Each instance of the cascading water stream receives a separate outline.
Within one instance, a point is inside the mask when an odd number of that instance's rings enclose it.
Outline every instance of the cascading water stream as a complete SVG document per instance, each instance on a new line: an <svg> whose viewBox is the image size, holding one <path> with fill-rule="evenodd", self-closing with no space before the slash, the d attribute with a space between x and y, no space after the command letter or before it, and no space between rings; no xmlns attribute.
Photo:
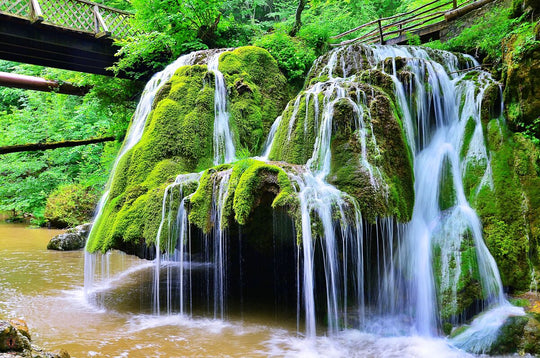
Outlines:
<svg viewBox="0 0 540 358"><path fill-rule="evenodd" d="M114 163L103 195L96 208L93 220L95 224L100 218L104 207L108 199L110 186L115 175L118 164L123 156L139 142L143 134L146 122L151 112L155 97L163 86L168 82L180 67L191 65L206 58L209 68L215 73L215 115L216 119L214 127L214 138L215 160L229 162L234 160L235 151L228 125L229 116L227 110L227 91L222 73L217 69L219 56L224 50L210 51L203 50L190 53L180 57L160 72L156 73L146 84L136 109L124 143ZM94 262L96 258L85 250L85 292L87 296L94 284L95 272ZM160 253L158 248L156 263L160 264ZM92 236L92 230L89 235Z"/></svg>
<svg viewBox="0 0 540 358"><path fill-rule="evenodd" d="M463 235L470 231L474 244L480 279L487 307L506 306L501 282L495 262L483 241L480 220L466 199L462 181L469 160L480 160L487 164L482 185L490 185L490 168L480 124L480 108L483 92L491 80L483 73L479 75L481 90L462 75L458 75L458 59L453 55L444 53L442 65L433 61L425 50L418 48L376 46L363 48L371 68L385 69L384 61L391 60L390 76L394 84L394 93L402 111L403 128L413 154L416 198L411 222L398 229L398 241L402 247L394 258L391 248L389 261L395 260L400 269L412 278L407 283L405 304L396 305L392 299L380 297L378 311L396 315L404 313L411 316L415 322L411 333L432 336L437 335L439 324L437 303L438 295L432 266L434 246L439 245L442 250L443 271L442 285L447 287L455 286L461 274L459 270L452 272L448 269L449 255L459 263ZM324 180L330 172L333 106L340 99L351 101L343 87L355 82L358 71L362 69L361 56L347 48L334 50L319 74L329 77L326 82L317 83L305 91L306 107L310 101L310 95L318 99L319 92L325 94L313 153L301 178L293 177L298 185L302 219L303 275L303 295L307 336L313 336L315 332L314 265L315 238L311 235L312 217L320 219L327 297L327 323L330 333L336 332L337 292L344 290L343 282L336 280L335 271L340 262L334 261L336 242L335 220L328 219L337 216L345 221L343 213L355 205L344 205L343 194ZM451 208L443 211L439 206L440 181L445 162L449 160L456 198ZM365 105L358 103L353 109L357 119L356 131L361 138L362 148L361 164L370 174L370 183L375 184L380 173L374 174L365 151L366 135L366 124L360 120L364 117ZM398 296L400 289L393 264L386 263L381 266L388 268L380 285L392 297ZM465 124L470 117L475 121L476 127L467 155L462 161L458 155L463 142ZM408 86L399 79L396 67L398 59L406 63L406 68L414 74ZM299 96L294 102L286 136L290 140L301 102ZM356 237L357 247L361 247L362 233ZM269 144L263 156L268 157L271 151ZM278 126L283 119L279 118L273 125ZM319 102L312 101L318 111ZM372 128L367 127L367 133L373 133ZM363 302L363 297L358 297L357 302ZM335 75L338 67L342 74ZM468 58L469 66L474 63ZM361 251L358 257L365 257ZM270 137L274 139L275 130Z"/></svg>
<svg viewBox="0 0 540 358"><path fill-rule="evenodd" d="M232 162L235 158L235 148L232 135L229 124L229 113L227 109L227 88L223 74L218 70L220 53L218 53L212 57L208 63L208 69L214 73L215 79L214 112L215 119L214 124L213 146L214 148L214 165Z"/></svg>
<svg viewBox="0 0 540 358"><path fill-rule="evenodd" d="M122 157L139 142L143 134L147 119L152 109L155 97L159 91L171 78L179 67L193 64L201 54L200 50L180 57L160 72L156 73L146 84L138 104L134 113L132 121L122 147L114 163L106 185L105 192L101 198L95 210L92 222L95 223L100 219L104 207L108 199L109 191L111 184L116 172L117 167ZM84 281L85 293L87 297L94 284L95 269L94 267L95 257L85 249L85 276ZM89 236L93 235L91 230Z"/></svg>

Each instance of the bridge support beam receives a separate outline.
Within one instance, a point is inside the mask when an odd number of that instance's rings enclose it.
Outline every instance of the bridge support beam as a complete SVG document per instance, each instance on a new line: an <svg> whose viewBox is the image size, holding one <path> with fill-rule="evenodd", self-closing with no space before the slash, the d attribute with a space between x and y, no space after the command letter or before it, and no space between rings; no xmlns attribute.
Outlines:
<svg viewBox="0 0 540 358"><path fill-rule="evenodd" d="M57 92L63 94L82 96L89 92L89 87L80 87L67 82L61 82L49 80L43 78L24 75L2 72L0 72L0 86L34 90L48 92Z"/></svg>
<svg viewBox="0 0 540 358"><path fill-rule="evenodd" d="M96 38L90 34L64 29L58 27L11 16L0 14L0 58L6 60L89 73L112 76L115 74L106 68L112 66L117 59L114 55L118 48L110 38Z"/></svg>

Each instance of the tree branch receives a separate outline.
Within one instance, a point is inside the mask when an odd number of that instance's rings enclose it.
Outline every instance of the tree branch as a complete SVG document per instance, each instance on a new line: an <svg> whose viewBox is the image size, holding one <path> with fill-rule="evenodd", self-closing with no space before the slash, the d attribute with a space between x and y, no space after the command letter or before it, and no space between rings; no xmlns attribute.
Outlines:
<svg viewBox="0 0 540 358"><path fill-rule="evenodd" d="M36 151L40 151L59 148L64 147L72 147L85 145L105 142L110 141L114 141L116 137L110 136L106 137L94 138L82 140L69 140L57 142L41 143L34 143L8 146L0 147L0 154L4 154L17 152Z"/></svg>

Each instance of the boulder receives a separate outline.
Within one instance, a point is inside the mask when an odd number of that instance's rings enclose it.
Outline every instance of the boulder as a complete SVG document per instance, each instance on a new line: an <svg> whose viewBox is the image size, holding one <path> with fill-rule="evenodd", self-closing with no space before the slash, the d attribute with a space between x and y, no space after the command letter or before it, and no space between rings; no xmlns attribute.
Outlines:
<svg viewBox="0 0 540 358"><path fill-rule="evenodd" d="M17 329L11 324L7 321L2 320L0 323L0 352L16 351L22 351L26 348L29 348L29 339L24 340L22 339L23 335L19 333Z"/></svg>
<svg viewBox="0 0 540 358"><path fill-rule="evenodd" d="M65 251L78 250L84 248L85 244L91 228L91 224L83 224L71 229L67 230L67 232L56 236L51 239L47 246L47 249L54 250Z"/></svg>
<svg viewBox="0 0 540 358"><path fill-rule="evenodd" d="M0 358L70 358L70 355L66 351L62 349L56 352L47 352L36 346L31 344L30 336L26 322L19 319L15 319L8 321L0 320Z"/></svg>
<svg viewBox="0 0 540 358"><path fill-rule="evenodd" d="M506 320L500 330L499 336L488 351L489 354L506 354L513 353L517 351L534 355L540 354L540 323L529 314L525 316L510 317Z"/></svg>

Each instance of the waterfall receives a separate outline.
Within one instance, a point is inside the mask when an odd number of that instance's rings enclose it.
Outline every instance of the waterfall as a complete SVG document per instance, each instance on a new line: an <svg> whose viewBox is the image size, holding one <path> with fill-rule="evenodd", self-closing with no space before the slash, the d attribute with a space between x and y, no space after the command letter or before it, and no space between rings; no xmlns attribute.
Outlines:
<svg viewBox="0 0 540 358"><path fill-rule="evenodd" d="M189 54L181 56L177 60L170 64L163 70L155 74L146 84L138 104L134 113L132 121L122 147L114 163L104 192L94 212L94 217L92 221L94 224L100 219L104 207L108 199L109 190L116 172L117 167L122 157L139 142L143 134L147 118L151 112L154 100L159 91L171 78L180 67L194 63L201 52L194 52ZM91 290L94 284L95 269L94 266L95 258L85 250L85 273L84 282L86 297ZM91 231L89 235L92 235L93 225Z"/></svg>
<svg viewBox="0 0 540 358"><path fill-rule="evenodd" d="M442 323L463 324L463 315L458 304L459 287L465 276L479 285L478 299L488 312L473 322L469 330L452 340L454 345L481 353L495 338L499 327L508 315L523 313L507 304L496 264L483 239L481 221L469 202L479 192L467 193L462 180L472 165L481 171L481 186L493 187L490 155L485 146L480 113L484 92L494 82L488 73L464 71L476 65L470 56L459 58L453 54L414 47L352 45L334 50L317 60L310 72L306 87L273 123L259 159L273 163L286 172L297 200L293 219L296 238L294 255L298 325L307 338L315 338L323 323L330 337L350 327L381 335L418 335L430 337L440 335ZM240 179L235 174L235 147L227 105L227 88L223 74L218 70L219 53L209 57L208 68L215 76L213 155L214 165L222 164L203 173L179 175L164 191L159 229L155 242L156 248L153 287L153 312L160 315L165 302L167 313L194 315L198 308L216 319L227 319L231 298L244 299L243 274L243 225L231 226L232 195ZM386 125L375 115L373 101L387 99L398 128L405 144L396 155L407 158L414 176L414 204L411 212L401 216L390 210L396 185L384 167L385 140L377 130ZM335 172L335 141L346 130L351 132L342 145L356 148L355 157L356 178L367 178L359 195L341 190ZM195 229L189 219L193 193L203 189L211 193L208 228ZM299 135L308 144L303 153L291 143ZM120 156L128 149L133 138L142 135L130 133ZM373 196L382 208L369 208L373 203L361 197ZM381 82L370 84L371 76L380 75ZM367 217L366 207L376 213L376 217ZM490 326L488 317L496 317L497 324ZM140 127L136 116L131 131ZM285 163L294 154L294 165ZM193 58L188 56L181 63L186 64ZM234 230L238 241L229 232Z"/></svg>
<svg viewBox="0 0 540 358"><path fill-rule="evenodd" d="M174 182L165 189L164 194L162 212L162 216L156 239L156 258L154 262L153 293L153 312L158 315L160 314L161 296L162 292L161 287L161 272L164 265L166 268L166 288L165 292L166 300L167 314L171 314L176 310L184 314L185 293L190 291L185 289L185 264L191 265L191 261L185 258L190 254L190 247L187 212L185 206L185 201L191 195L185 195L185 187L190 184L198 183L200 176L199 172L193 174L184 174L177 176ZM164 229L167 230L165 255L162 256L162 234ZM179 282L177 292L173 292L175 289L172 283L176 278ZM173 207L173 203L179 201L178 209ZM173 297L178 297L178 302L173 302Z"/></svg>
<svg viewBox="0 0 540 358"><path fill-rule="evenodd" d="M161 89L172 77L178 69L184 66L191 65L201 61L207 61L209 66L215 66L214 72L216 75L216 105L219 109L220 116L224 116L228 119L228 114L224 114L226 106L226 88L224 84L223 76L217 69L217 61L223 50L217 50L208 51L204 50L194 52L180 56L177 60L170 64L163 70L153 75L151 79L146 84L133 116L132 120L122 147L113 165L104 193L99 202L95 210L92 222L95 223L100 219L104 207L107 202L109 191L119 163L122 157L139 142L143 134L147 119L152 110L155 98ZM96 269L94 263L96 259L85 250L85 292L91 292L94 284L94 279L96 275ZM232 152L232 158L234 158L234 145ZM218 117L218 109L216 108L216 117ZM92 228L89 236L92 236ZM221 122L219 126L224 126Z"/></svg>
<svg viewBox="0 0 540 358"><path fill-rule="evenodd" d="M316 239L320 239L323 249L327 310L327 323L329 332L336 332L338 319L336 314L338 301L342 311L347 312L345 294L347 275L335 276L340 263L336 258L336 239L341 236L344 242L350 240L345 233L340 235L336 232L336 224L346 222L343 212L352 210L357 217L362 217L351 198L344 200L344 194L324 180L330 172L334 104L341 100L351 102L355 116L356 132L360 138L362 158L360 164L369 174L372 185L376 186L381 176L377 167L371 164L365 148L368 141L377 149L372 127L361 120L370 114L365 104L352 99L344 88L353 87L357 80L357 73L364 68L380 69L392 78L394 94L402 112L403 129L413 154L416 198L411 223L396 225L397 236L385 246L386 253L379 255L382 278L378 285L380 292L375 311L396 316L403 315L410 316L414 323L410 333L433 336L438 334L440 320L437 302L443 291L450 291L455 306L457 294L456 289L460 276L461 250L464 238L471 236L486 307L502 307L507 305L497 267L483 240L481 222L465 197L462 179L470 161L482 162L485 168L481 185L492 185L489 157L485 148L480 119L480 107L484 91L493 80L485 73L479 73L477 83L460 74L458 57L447 53L440 53L443 63L434 62L427 51L420 48L380 46L365 47L335 49L328 57L328 62L320 66L320 75L326 75L328 79L305 90L306 106L310 104L310 95L318 99L320 92L324 94L320 122L312 156L308 161L302 178L294 178L298 184L302 218L303 276L304 304L307 337L315 335L314 288L315 284L314 251ZM440 184L445 165L449 162L456 199L448 209L441 209L439 204ZM470 118L475 122L475 129L467 152L463 160L459 154L464 142L465 125ZM288 141L298 118L301 99L299 95L294 102L287 130ZM359 233L352 236L354 243L359 250L358 257L364 259L362 231L360 223L350 223ZM408 85L399 78L396 61L413 73L412 79ZM441 252L441 267L439 272L433 272L433 250L437 247ZM312 237L312 221L315 216L322 226L320 237ZM358 277L364 278L363 265L356 267ZM440 287L436 287L434 275L442 275ZM320 104L312 99L311 103L316 114ZM395 298L404 292L403 303L396 303ZM362 293L356 298L357 304L364 305ZM405 283L396 272L405 273L408 278ZM471 58L466 58L467 67L476 65ZM397 242L400 248L395 253L391 247ZM457 263L455 268L450 267L450 261ZM367 282L359 282L359 287L364 287ZM362 64L362 54L368 61ZM272 152L267 147L266 158ZM274 130L269 138L275 139Z"/></svg>

